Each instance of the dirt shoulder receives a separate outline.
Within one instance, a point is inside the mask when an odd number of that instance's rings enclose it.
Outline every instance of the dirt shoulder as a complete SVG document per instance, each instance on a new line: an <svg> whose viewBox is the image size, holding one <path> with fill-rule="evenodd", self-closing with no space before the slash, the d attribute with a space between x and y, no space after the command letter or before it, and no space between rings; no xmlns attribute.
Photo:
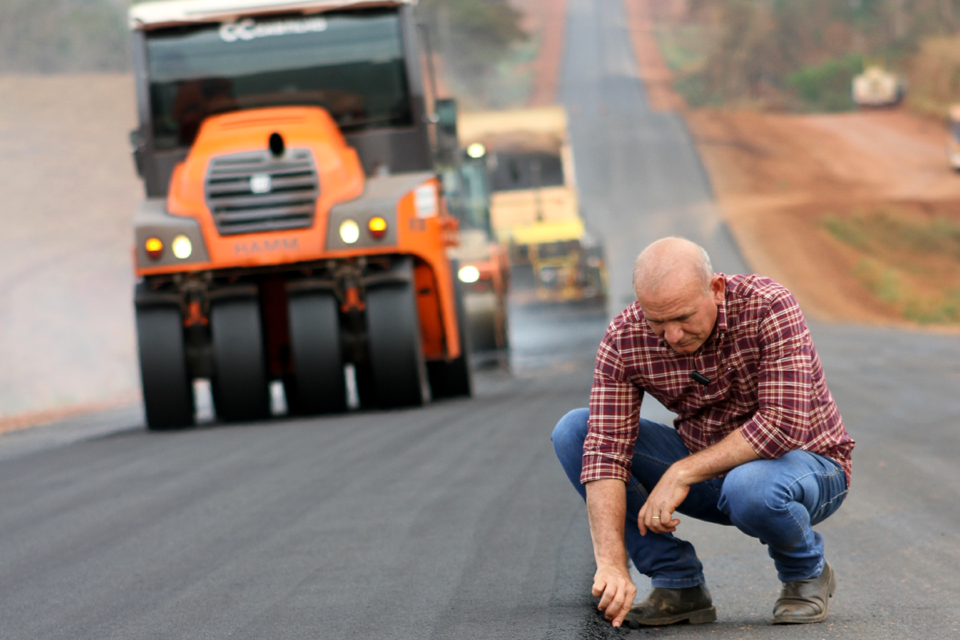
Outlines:
<svg viewBox="0 0 960 640"><path fill-rule="evenodd" d="M651 108L656 111L683 111L686 105L682 97L674 90L673 75L661 54L654 34L656 24L650 3L626 0L624 6L633 49L638 62L639 72L646 91L646 98ZM663 10L663 7L658 5L657 10Z"/></svg>
<svg viewBox="0 0 960 640"><path fill-rule="evenodd" d="M900 111L872 112L806 116L701 110L687 113L687 119L723 210L747 260L754 269L784 282L813 315L829 320L912 325L898 299L885 299L869 282L863 262L872 258L867 247L839 240L826 222L830 220L847 220L854 216L895 216L906 224L922 225L934 219L960 224L960 178L946 165L943 128ZM959 286L956 261L932 254L895 255L892 249L883 259L906 270L904 288L923 289L924 283L948 289Z"/></svg>
<svg viewBox="0 0 960 640"><path fill-rule="evenodd" d="M533 75L531 89L527 101L528 106L539 106L550 105L556 102L559 83L560 70L563 58L564 36L567 4L566 0L514 0L513 4L524 13L524 28L530 36L538 41L537 55L531 66Z"/></svg>
<svg viewBox="0 0 960 640"><path fill-rule="evenodd" d="M674 89L672 75L662 57L654 35L658 14L670 11L671 2L664 0L652 8L648 3L626 2L628 23L651 109L684 113L729 226L751 268L788 286L811 316L832 321L933 327L949 331L960 331L960 177L946 162L946 131L939 123L919 118L901 110L865 111L844 114L800 115L688 108Z"/></svg>

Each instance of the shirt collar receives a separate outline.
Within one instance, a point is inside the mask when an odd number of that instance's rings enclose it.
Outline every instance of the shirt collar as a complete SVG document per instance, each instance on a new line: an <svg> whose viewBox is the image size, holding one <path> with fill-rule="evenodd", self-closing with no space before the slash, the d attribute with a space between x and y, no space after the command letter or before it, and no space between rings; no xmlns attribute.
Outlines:
<svg viewBox="0 0 960 640"><path fill-rule="evenodd" d="M714 328L710 335L703 345L698 350L699 353L706 348L712 347L720 342L728 329L726 304L729 292L728 287L728 279L726 275L722 273L715 274L724 277L724 297L717 306L717 316Z"/></svg>
<svg viewBox="0 0 960 640"><path fill-rule="evenodd" d="M726 275L722 273L716 274L724 278L724 297L718 305L718 313L716 323L716 330L714 333L719 336L726 332L728 328L727 319L726 304L728 297L729 291L728 289L729 281Z"/></svg>

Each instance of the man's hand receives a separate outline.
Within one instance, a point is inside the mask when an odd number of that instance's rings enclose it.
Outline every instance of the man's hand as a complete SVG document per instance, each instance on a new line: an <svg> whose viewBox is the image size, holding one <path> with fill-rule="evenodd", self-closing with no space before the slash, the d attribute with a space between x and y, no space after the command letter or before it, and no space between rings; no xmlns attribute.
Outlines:
<svg viewBox="0 0 960 640"><path fill-rule="evenodd" d="M676 462L668 468L650 494L638 515L638 525L641 535L646 535L648 530L657 533L669 533L675 531L680 521L673 518L673 514L687 496L692 485L713 478L742 464L759 459L759 455L751 448L738 429L733 431L718 443Z"/></svg>
<svg viewBox="0 0 960 640"><path fill-rule="evenodd" d="M645 536L648 530L661 534L675 531L681 520L673 519L673 514L689 493L690 486L683 481L674 464L664 474L649 495L638 515L638 525L641 535Z"/></svg>
<svg viewBox="0 0 960 640"><path fill-rule="evenodd" d="M636 590L627 570L627 560L623 533L626 520L626 485L622 480L604 479L588 483L586 487L586 500L597 568L591 593L601 599L598 607L615 627L619 627L632 605Z"/></svg>
<svg viewBox="0 0 960 640"><path fill-rule="evenodd" d="M628 573L626 566L605 565L599 567L595 575L592 590L592 596L601 598L597 609L604 612L604 616L615 627L621 627L625 616L631 609L637 590Z"/></svg>

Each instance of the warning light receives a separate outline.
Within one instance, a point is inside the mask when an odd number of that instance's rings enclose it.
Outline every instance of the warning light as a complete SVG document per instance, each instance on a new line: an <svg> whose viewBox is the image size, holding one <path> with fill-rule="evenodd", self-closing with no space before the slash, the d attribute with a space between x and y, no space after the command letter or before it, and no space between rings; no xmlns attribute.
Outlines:
<svg viewBox="0 0 960 640"><path fill-rule="evenodd" d="M376 239L380 239L385 235L387 228L387 223L384 218L377 216L378 217L371 218L368 224L368 228L372 236Z"/></svg>
<svg viewBox="0 0 960 640"><path fill-rule="evenodd" d="M145 243L145 251L150 258L157 261L162 256L163 250L163 244L160 239L154 237L148 239Z"/></svg>

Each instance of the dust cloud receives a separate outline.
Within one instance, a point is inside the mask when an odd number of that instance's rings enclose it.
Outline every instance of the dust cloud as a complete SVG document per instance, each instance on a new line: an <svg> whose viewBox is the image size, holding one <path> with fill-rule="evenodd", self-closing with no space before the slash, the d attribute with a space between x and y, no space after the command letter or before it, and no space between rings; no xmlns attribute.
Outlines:
<svg viewBox="0 0 960 640"><path fill-rule="evenodd" d="M128 150L127 133L135 124L133 78L122 73L67 76L0 76L0 279L0 419L15 414L78 404L96 403L123 397L135 399L139 388L132 300L131 218L142 191Z"/></svg>

